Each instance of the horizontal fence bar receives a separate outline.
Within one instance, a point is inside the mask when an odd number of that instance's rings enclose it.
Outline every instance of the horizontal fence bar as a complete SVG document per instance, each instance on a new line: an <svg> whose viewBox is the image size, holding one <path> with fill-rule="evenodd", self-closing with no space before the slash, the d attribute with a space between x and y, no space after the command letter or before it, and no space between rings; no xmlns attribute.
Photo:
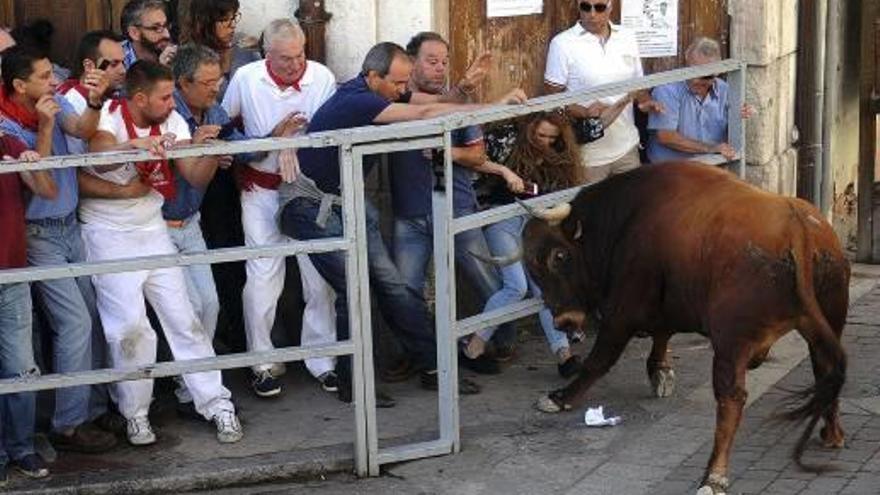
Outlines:
<svg viewBox="0 0 880 495"><path fill-rule="evenodd" d="M419 150L442 147L444 143L441 135L436 137L431 137L416 139L401 140L393 142L385 141L377 143L357 146L357 153L361 156L366 156L375 154L396 152L414 150Z"/></svg>
<svg viewBox="0 0 880 495"><path fill-rule="evenodd" d="M242 368L268 363L299 361L311 358L339 356L354 354L354 345L350 340L332 344L304 347L289 347L270 351L233 354L201 359L163 362L137 368L113 369L103 369L63 374L57 374L0 380L0 394L39 391L67 387L176 376L189 373Z"/></svg>
<svg viewBox="0 0 880 495"><path fill-rule="evenodd" d="M537 112L550 110L575 103L646 89L669 83L710 75L734 72L741 69L741 61L728 59L714 63L662 72L636 79L602 85L578 91L566 92L534 98L521 105L495 105L485 109L466 113L457 113L432 119L379 126L369 126L308 134L292 137L259 139L188 146L168 150L167 158L181 158L260 151L276 151L289 148L323 147L364 143L375 143L375 153L387 151L381 146L393 146L383 141L417 138L440 135L444 132L472 125L476 125L523 116ZM59 157L52 157L33 163L15 161L6 163L0 168L0 173L28 170L105 165L135 161L150 161L156 158L147 152L138 150Z"/></svg>
<svg viewBox="0 0 880 495"><path fill-rule="evenodd" d="M451 442L440 440L431 441L385 448L380 450L378 454L378 460L380 464L396 463L401 462L435 456L446 455L452 453L452 447Z"/></svg>
<svg viewBox="0 0 880 495"><path fill-rule="evenodd" d="M456 338L462 337L485 328L499 325L532 315L537 313L544 308L544 303L542 299L532 298L517 302L489 312L483 313L458 321L455 325Z"/></svg>
<svg viewBox="0 0 880 495"><path fill-rule="evenodd" d="M45 266L0 270L0 285L7 284L126 272L195 265L213 264L261 258L286 257L306 253L321 253L337 251L347 251L351 248L348 240L337 238L309 241L294 241L287 243L256 247L245 247L214 249L200 253L162 255L96 262L91 262L52 266Z"/></svg>
<svg viewBox="0 0 880 495"><path fill-rule="evenodd" d="M527 214L526 210L517 203L514 203L454 219L452 229L453 233L456 234L499 222L507 219ZM534 208L545 208L573 200L581 190L590 185L576 187L530 199L522 202Z"/></svg>

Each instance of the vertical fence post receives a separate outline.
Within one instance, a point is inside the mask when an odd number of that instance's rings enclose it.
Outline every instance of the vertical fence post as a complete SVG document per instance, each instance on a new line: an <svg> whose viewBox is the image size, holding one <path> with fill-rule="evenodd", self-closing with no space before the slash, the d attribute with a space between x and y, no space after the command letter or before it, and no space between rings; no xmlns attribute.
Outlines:
<svg viewBox="0 0 880 495"><path fill-rule="evenodd" d="M369 299L369 286L366 239L365 228L364 190L362 168L363 156L354 152L351 144L339 148L339 159L342 185L344 231L345 238L351 242L352 249L346 251L346 273L350 336L354 346L352 361L352 391L355 408L355 469L358 476L378 475L378 465L374 456L369 456L369 444L375 441L376 428L375 419L375 397L374 392L370 304ZM372 415L373 422L368 421Z"/></svg>
<svg viewBox="0 0 880 495"><path fill-rule="evenodd" d="M460 446L458 397L457 342L455 331L456 313L455 260L454 236L452 233L453 203L451 134L446 130L444 137L443 187L436 187L433 196L433 234L435 273L436 325L440 434L440 439L450 445L453 452L459 452Z"/></svg>
<svg viewBox="0 0 880 495"><path fill-rule="evenodd" d="M741 113L741 108L745 102L746 94L746 76L747 64L741 61L739 70L730 73L728 80L729 88L728 131L728 138L731 145L739 154L739 158L737 166L737 173L740 178L746 179L746 149L745 126Z"/></svg>

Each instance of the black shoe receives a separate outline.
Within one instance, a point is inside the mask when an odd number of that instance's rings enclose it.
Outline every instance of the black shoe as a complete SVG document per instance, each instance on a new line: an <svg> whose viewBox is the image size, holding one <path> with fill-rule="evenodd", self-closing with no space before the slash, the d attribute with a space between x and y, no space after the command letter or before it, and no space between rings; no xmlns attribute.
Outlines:
<svg viewBox="0 0 880 495"><path fill-rule="evenodd" d="M37 454L29 454L14 462L16 467L22 474L28 477L36 479L48 477L49 471L44 461Z"/></svg>
<svg viewBox="0 0 880 495"><path fill-rule="evenodd" d="M383 392L376 390L375 395L375 406L378 408L390 408L395 407L396 401L392 398ZM351 386L340 383L337 396L340 401L346 403L351 403L353 400Z"/></svg>
<svg viewBox="0 0 880 495"><path fill-rule="evenodd" d="M88 454L92 454L105 452L116 446L117 442L116 437L111 433L105 431L90 423L85 423L75 428L71 435L66 435L55 432L50 433L49 438L54 448L60 451L75 452Z"/></svg>
<svg viewBox="0 0 880 495"><path fill-rule="evenodd" d="M496 361L501 362L509 362L514 358L515 354L515 345L511 344L496 344L494 347L494 352L492 356Z"/></svg>
<svg viewBox="0 0 880 495"><path fill-rule="evenodd" d="M422 371L420 374L420 381L421 387L427 390L435 391L438 389L437 372L435 369L430 371ZM459 376L459 393L463 395L471 395L481 393L481 387L476 383L466 378Z"/></svg>
<svg viewBox="0 0 880 495"><path fill-rule="evenodd" d="M126 421L124 417L118 413L109 411L92 420L92 424L105 431L117 435L121 435L126 433Z"/></svg>
<svg viewBox="0 0 880 495"><path fill-rule="evenodd" d="M184 419L199 421L207 421L205 417L198 413L195 408L193 400L188 402L178 402L176 406L176 412L178 416Z"/></svg>
<svg viewBox="0 0 880 495"><path fill-rule="evenodd" d="M320 383L323 390L330 393L337 392L339 387L339 380L334 370L330 370L317 377L317 379Z"/></svg>
<svg viewBox="0 0 880 495"><path fill-rule="evenodd" d="M579 372L581 368L581 363L578 355L572 355L563 363L557 365L559 375L563 378L569 378L573 376Z"/></svg>
<svg viewBox="0 0 880 495"><path fill-rule="evenodd" d="M464 367L479 374L494 375L501 373L501 368L497 360L489 358L485 353L474 359L470 358L463 352L459 352L459 364Z"/></svg>
<svg viewBox="0 0 880 495"><path fill-rule="evenodd" d="M279 381L267 370L263 370L258 372L253 373L253 377L252 386L255 393L258 397L267 398L280 395L282 389Z"/></svg>
<svg viewBox="0 0 880 495"><path fill-rule="evenodd" d="M4 465L0 465L0 488L2 488L6 486L8 482L8 472L7 467L4 463Z"/></svg>

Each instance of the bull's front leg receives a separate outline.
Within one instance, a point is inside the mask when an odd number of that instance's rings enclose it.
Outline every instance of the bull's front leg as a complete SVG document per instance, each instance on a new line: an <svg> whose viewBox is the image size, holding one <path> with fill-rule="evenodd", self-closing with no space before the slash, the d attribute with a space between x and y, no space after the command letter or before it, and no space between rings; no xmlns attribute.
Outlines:
<svg viewBox="0 0 880 495"><path fill-rule="evenodd" d="M565 410L569 410L580 405L584 402L587 390L613 366L618 360L631 337L632 333L621 327L609 326L599 331L596 342L584 363L580 372L572 382L564 388L556 390L538 400L536 407L543 412L555 413Z"/></svg>
<svg viewBox="0 0 880 495"><path fill-rule="evenodd" d="M668 344L672 334L671 332L659 332L654 332L652 349L646 363L647 373L651 384L652 390L657 398L663 398L671 396L674 391L675 385L675 373L668 359Z"/></svg>

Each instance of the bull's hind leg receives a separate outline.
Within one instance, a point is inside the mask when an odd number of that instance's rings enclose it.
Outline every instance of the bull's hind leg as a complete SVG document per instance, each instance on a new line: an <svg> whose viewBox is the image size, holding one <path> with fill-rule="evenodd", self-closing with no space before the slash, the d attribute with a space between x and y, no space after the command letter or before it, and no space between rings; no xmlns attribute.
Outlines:
<svg viewBox="0 0 880 495"><path fill-rule="evenodd" d="M824 425L820 430L820 434L823 444L827 448L840 448L844 447L845 440L845 434L840 422L839 409L839 400L834 400L832 404L823 415ZM810 347L810 355L813 368L814 376L817 382L823 377L826 372L819 364L812 345Z"/></svg>
<svg viewBox="0 0 880 495"><path fill-rule="evenodd" d="M716 495L726 493L729 483L727 475L731 450L736 432L739 426L747 396L745 385L745 376L749 355L735 343L727 342L721 345L715 345L715 355L713 363L713 388L716 401L716 426L713 451L698 495Z"/></svg>
<svg viewBox="0 0 880 495"><path fill-rule="evenodd" d="M668 344L672 334L668 332L658 332L653 335L653 343L651 352L646 362L647 372L651 385L653 391L656 397L663 398L671 396L674 391L675 385L675 373L668 359Z"/></svg>

